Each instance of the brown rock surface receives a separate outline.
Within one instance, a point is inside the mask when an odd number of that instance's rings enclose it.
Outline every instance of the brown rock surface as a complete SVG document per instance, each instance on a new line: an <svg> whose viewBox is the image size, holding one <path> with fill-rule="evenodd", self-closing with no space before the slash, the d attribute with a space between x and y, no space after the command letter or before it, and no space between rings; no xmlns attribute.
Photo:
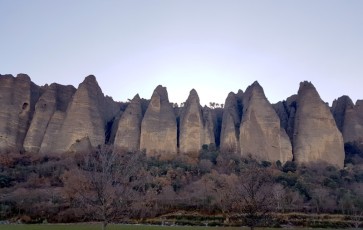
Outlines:
<svg viewBox="0 0 363 230"><path fill-rule="evenodd" d="M180 130L179 141L180 145L179 149L181 153L189 153L193 155L191 156L197 157L202 146L202 145L206 144L208 145L215 142L214 139L214 132L213 119L211 113L206 109L202 110L197 92L193 89L191 90L188 98L182 110L180 117ZM205 114L202 112L205 111Z"/></svg>
<svg viewBox="0 0 363 230"><path fill-rule="evenodd" d="M35 104L39 97L40 93L40 88L33 83L27 75L23 74L18 74L15 78L10 75L0 75L0 103L1 107L0 114L0 152L4 152L10 150L14 151L22 150L25 137L34 112Z"/></svg>
<svg viewBox="0 0 363 230"><path fill-rule="evenodd" d="M57 111L65 112L70 101L76 89L72 86L67 86L59 85L54 83L49 86L45 86L45 92L41 96L36 104L35 108L35 112L26 136L24 143L24 147L25 151L35 153L39 152L42 143L47 129L54 114Z"/></svg>
<svg viewBox="0 0 363 230"><path fill-rule="evenodd" d="M159 85L154 91L147 109L142 121L141 127L140 150L146 150L147 155L152 156L159 156L163 158L167 158L176 154L177 152L177 129L176 118L172 106L169 102L166 88Z"/></svg>
<svg viewBox="0 0 363 230"><path fill-rule="evenodd" d="M306 163L323 161L335 165L342 168L344 164L344 145L342 136L337 127L334 119L327 104L322 101L314 86L309 82L302 82L298 92L297 107L295 119L293 144L294 160L299 163Z"/></svg>
<svg viewBox="0 0 363 230"><path fill-rule="evenodd" d="M122 115L119 121L116 135L114 144L114 148L123 151L138 151L140 147L141 124L142 120L142 108L140 98L138 93L131 101Z"/></svg>
<svg viewBox="0 0 363 230"><path fill-rule="evenodd" d="M292 149L290 141L284 129L280 125L280 120L272 106L267 99L261 86L256 81L250 86L248 87L243 97L243 106L244 106L242 119L240 127L240 135L239 139L240 143L241 153L244 157L250 155L254 158L260 160L264 160L272 162L280 161L283 163L292 159Z"/></svg>
<svg viewBox="0 0 363 230"><path fill-rule="evenodd" d="M220 148L222 152L228 152L235 153L240 151L239 138L239 131L242 113L242 109L241 100L242 98L239 99L235 93L230 92L225 102L224 108L221 128L220 143ZM244 93L240 93L241 96Z"/></svg>

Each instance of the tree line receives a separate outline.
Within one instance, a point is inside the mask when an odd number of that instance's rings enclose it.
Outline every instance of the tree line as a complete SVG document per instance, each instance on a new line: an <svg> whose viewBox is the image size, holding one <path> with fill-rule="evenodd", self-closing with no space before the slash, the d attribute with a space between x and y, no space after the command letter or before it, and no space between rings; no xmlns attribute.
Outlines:
<svg viewBox="0 0 363 230"><path fill-rule="evenodd" d="M347 158L346 166L343 170L321 163L297 166L293 161L282 164L278 162L257 161L251 158L242 158L237 154L220 152L215 146L204 145L197 160L180 155L172 159L164 160L148 157L142 152L114 152L112 146L100 146L96 151L87 153L67 154L61 156L47 155L37 155L10 153L0 155L0 219L4 220L30 222L65 222L100 221L105 229L110 222L127 222L161 217L178 211L197 212L207 216L221 216L221 224L226 225L268 226L286 224L275 216L276 214L293 213L318 214L322 213L347 215L347 222L361 226L363 206L363 183L362 152L358 151L354 143L346 144ZM353 221L353 217L358 217L357 221Z"/></svg>

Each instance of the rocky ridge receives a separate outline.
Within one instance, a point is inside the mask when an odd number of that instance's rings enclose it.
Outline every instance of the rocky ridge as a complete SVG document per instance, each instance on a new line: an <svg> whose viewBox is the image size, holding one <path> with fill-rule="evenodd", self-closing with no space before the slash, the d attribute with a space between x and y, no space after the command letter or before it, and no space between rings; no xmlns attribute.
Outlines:
<svg viewBox="0 0 363 230"><path fill-rule="evenodd" d="M113 144L115 149L123 151L145 151L148 156L157 156L165 159L174 157L178 154L186 154L196 159L203 145L217 145L222 154L235 153L261 160L273 162L279 161L283 163L291 160L301 163L323 161L340 167L344 166L344 142L363 141L363 101L359 100L354 105L349 97L344 96L334 101L331 109L322 101L315 87L309 82L301 82L298 94L272 105L268 101L261 86L256 81L244 91L239 90L237 94L231 92L226 99L225 107L216 109L201 107L196 90L192 89L184 107L174 107L169 101L166 88L160 85L155 89L150 100L142 99L137 95L128 103L118 103L103 94L94 76L88 76L77 88L56 84L36 86L26 74L20 74L16 77L9 75L0 75L0 103L2 107L0 111L0 152L22 151L45 154L60 154L90 150L106 143Z"/></svg>

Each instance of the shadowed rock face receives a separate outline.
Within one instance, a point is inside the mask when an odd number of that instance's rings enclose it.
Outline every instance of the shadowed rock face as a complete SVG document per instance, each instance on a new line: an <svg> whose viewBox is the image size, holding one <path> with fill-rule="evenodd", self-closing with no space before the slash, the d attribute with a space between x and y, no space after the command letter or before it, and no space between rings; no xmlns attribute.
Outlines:
<svg viewBox="0 0 363 230"><path fill-rule="evenodd" d="M363 100L358 100L354 106L353 101L347 96L343 96L333 102L332 111L337 125L339 129L343 135L344 142L351 142L355 141L362 142L363 140Z"/></svg>
<svg viewBox="0 0 363 230"><path fill-rule="evenodd" d="M296 105L297 95L294 95L289 97L286 101L279 102L273 105L273 107L275 110L280 119L280 123L281 127L285 130L290 139L290 142L294 141L293 140L294 125L296 109Z"/></svg>
<svg viewBox="0 0 363 230"><path fill-rule="evenodd" d="M230 92L225 102L221 128L220 145L221 152L235 153L239 152L240 148L239 141L239 131L242 113L242 109L241 102L243 94L241 90L240 97L233 93L234 92Z"/></svg>
<svg viewBox="0 0 363 230"><path fill-rule="evenodd" d="M298 91L297 106L294 129L293 147L294 157L295 161L299 163L306 163L323 161L343 168L344 160L344 145L342 136L337 127L334 119L327 104L322 101L314 86L308 82L302 82Z"/></svg>
<svg viewBox="0 0 363 230"><path fill-rule="evenodd" d="M214 144L215 146L215 133L216 119L211 109L205 106L202 110L204 127L203 131L203 135L204 139L202 142L204 144Z"/></svg>
<svg viewBox="0 0 363 230"><path fill-rule="evenodd" d="M292 160L292 149L290 141L284 129L280 127L280 120L272 106L265 97L262 87L256 82L249 86L243 96L243 104L244 108L240 130L240 135L239 139L240 143L241 153L244 157L250 155L254 158L260 160L266 160L272 162L280 161L283 163L289 160Z"/></svg>
<svg viewBox="0 0 363 230"><path fill-rule="evenodd" d="M180 147L179 149L181 153L189 153L196 157L197 157L202 146L201 145L214 143L214 127L212 115L208 109L202 110L197 92L194 89L190 91L190 94L182 110L180 118L180 136L179 134ZM202 112L205 111L205 114Z"/></svg>
<svg viewBox="0 0 363 230"><path fill-rule="evenodd" d="M142 108L140 98L138 93L132 100L120 118L114 144L114 148L123 151L138 151L140 147L141 124L142 120Z"/></svg>
<svg viewBox="0 0 363 230"><path fill-rule="evenodd" d="M159 85L154 91L147 109L141 124L140 150L146 150L146 154L150 156L159 156L159 155L163 158L167 158L177 153L177 127L176 118L172 107L168 99L168 95L165 87Z"/></svg>
<svg viewBox="0 0 363 230"><path fill-rule="evenodd" d="M55 83L45 87L45 92L41 96L36 104L35 108L35 112L26 136L24 143L24 147L25 151L35 153L39 152L42 143L48 127L55 112L58 111L64 113L76 89L72 86L65 86L59 85Z"/></svg>
<svg viewBox="0 0 363 230"><path fill-rule="evenodd" d="M0 114L0 152L6 152L4 151L14 150L18 151L23 149L23 143L30 123L33 115L36 102L38 100L40 93L40 88L33 83L27 75L23 74L18 74L16 78L10 75L0 75L0 103L1 107Z"/></svg>

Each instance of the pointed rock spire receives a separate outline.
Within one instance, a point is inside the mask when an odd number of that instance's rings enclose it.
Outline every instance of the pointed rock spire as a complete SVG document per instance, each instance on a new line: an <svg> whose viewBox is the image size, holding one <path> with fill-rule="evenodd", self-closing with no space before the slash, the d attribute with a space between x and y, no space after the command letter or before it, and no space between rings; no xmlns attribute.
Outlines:
<svg viewBox="0 0 363 230"><path fill-rule="evenodd" d="M88 138L92 148L105 143L105 129L107 122L106 115L109 116L109 114L105 113L105 104L107 104L107 100L104 96L94 76L90 75L80 84L71 101L68 106L65 114L57 114L56 119L56 124L52 124L51 128L60 130L55 134L58 138L51 138L51 143L43 143L41 150L42 152L47 150L56 153L63 153L69 151L71 146L83 139ZM60 126L59 122L63 122ZM51 130L50 133L54 133Z"/></svg>
<svg viewBox="0 0 363 230"><path fill-rule="evenodd" d="M25 151L35 153L39 152L42 143L53 114L57 111L65 112L69 102L75 91L75 88L72 86L64 86L54 83L49 86L46 86L44 93L41 96L36 104L35 108L35 112L26 136L24 143L24 147Z"/></svg>
<svg viewBox="0 0 363 230"><path fill-rule="evenodd" d="M147 155L152 156L159 156L163 158L167 158L171 156L176 154L177 150L177 129L176 118L172 107L168 100L168 96L166 88L159 85L154 91L151 100L143 118L141 126L141 130L140 147L141 150L146 150Z"/></svg>
<svg viewBox="0 0 363 230"><path fill-rule="evenodd" d="M298 93L296 116L295 118L293 144L294 160L299 163L306 163L323 161L343 168L344 163L344 145L342 136L337 127L334 119L327 104L322 101L318 93L312 83L306 81L301 83Z"/></svg>
<svg viewBox="0 0 363 230"><path fill-rule="evenodd" d="M272 162L280 161L283 163L292 159L292 149L290 141L284 129L280 127L280 120L272 106L267 99L261 86L255 81L251 86L249 86L243 96L243 114L240 129L240 134L239 139L242 156L248 156L250 155L254 158L260 160L266 160Z"/></svg>
<svg viewBox="0 0 363 230"><path fill-rule="evenodd" d="M31 82L29 76L22 74L18 74L15 78L11 75L0 75L0 103L1 107L0 114L0 152L19 150L23 150L23 144L35 107L36 101L38 100L40 93L40 87Z"/></svg>
<svg viewBox="0 0 363 230"><path fill-rule="evenodd" d="M186 102L182 110L180 118L180 132L179 139L180 145L179 149L181 153L189 153L196 157L197 157L202 146L202 145L214 143L214 128L211 115L208 110L205 110L205 114L206 116L204 121L204 116L202 108L199 102L199 97L196 90L192 89ZM206 122L209 124L206 127Z"/></svg>
<svg viewBox="0 0 363 230"><path fill-rule="evenodd" d="M239 132L240 124L242 113L242 98L243 92L239 91L237 95L232 92L229 93L227 98L226 98L223 115L221 128L220 145L221 152L228 152L235 153L240 151L239 138Z"/></svg>
<svg viewBox="0 0 363 230"><path fill-rule="evenodd" d="M117 150L133 152L139 150L140 146L141 125L142 119L142 110L141 101L138 93L131 101L122 115L120 121L119 119L118 127L116 135L114 144L114 148Z"/></svg>

